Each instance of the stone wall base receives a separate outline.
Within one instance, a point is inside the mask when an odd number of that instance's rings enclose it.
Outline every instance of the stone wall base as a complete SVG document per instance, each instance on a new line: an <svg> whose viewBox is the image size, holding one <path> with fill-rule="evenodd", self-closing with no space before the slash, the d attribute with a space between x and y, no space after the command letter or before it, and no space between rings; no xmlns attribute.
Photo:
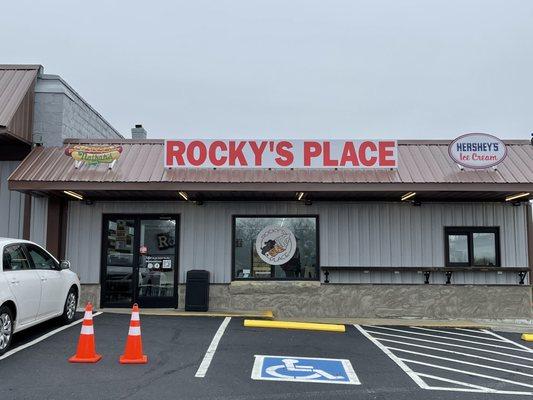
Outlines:
<svg viewBox="0 0 533 400"><path fill-rule="evenodd" d="M98 309L100 306L100 284L81 284L81 293L78 305L79 308L84 308L87 303L90 302L93 304L93 308Z"/></svg>
<svg viewBox="0 0 533 400"><path fill-rule="evenodd" d="M533 319L532 298L532 286L474 285L396 285L344 284L321 284L317 282L249 282L237 281L230 284L215 284L210 286L210 310L225 311L259 311L272 310L277 318L299 317L328 318L342 317L351 318L416 318L439 319ZM97 308L100 304L100 285L82 285L81 305L89 299ZM185 285L181 284L179 288L179 308L183 310L185 302Z"/></svg>

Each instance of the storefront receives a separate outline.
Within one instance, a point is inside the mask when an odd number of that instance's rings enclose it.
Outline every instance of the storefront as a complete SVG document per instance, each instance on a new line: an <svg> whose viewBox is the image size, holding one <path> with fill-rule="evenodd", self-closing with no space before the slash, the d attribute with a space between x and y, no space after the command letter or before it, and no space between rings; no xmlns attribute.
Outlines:
<svg viewBox="0 0 533 400"><path fill-rule="evenodd" d="M106 307L125 307L136 301L145 307L183 307L186 272L196 268L210 271L210 308L222 310L272 310L282 316L358 317L499 318L532 318L530 274L533 255L533 238L530 199L533 188L533 148L528 141L503 141L484 135L448 141L308 141L160 140L91 142L69 141L61 148L35 148L8 180L11 189L34 195L34 202L61 213L56 227L47 225L47 239L59 242L60 257L69 259L83 282L84 297Z"/></svg>

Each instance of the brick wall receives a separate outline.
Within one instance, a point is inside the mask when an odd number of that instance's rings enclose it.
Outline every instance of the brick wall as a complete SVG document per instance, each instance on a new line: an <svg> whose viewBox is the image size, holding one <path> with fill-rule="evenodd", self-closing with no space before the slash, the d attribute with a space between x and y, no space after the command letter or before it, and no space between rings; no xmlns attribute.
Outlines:
<svg viewBox="0 0 533 400"><path fill-rule="evenodd" d="M96 139L101 138L121 138L122 136L93 108L76 92L57 75L41 75L37 82L35 92L34 131L34 142L41 143L45 146L61 146L66 138Z"/></svg>

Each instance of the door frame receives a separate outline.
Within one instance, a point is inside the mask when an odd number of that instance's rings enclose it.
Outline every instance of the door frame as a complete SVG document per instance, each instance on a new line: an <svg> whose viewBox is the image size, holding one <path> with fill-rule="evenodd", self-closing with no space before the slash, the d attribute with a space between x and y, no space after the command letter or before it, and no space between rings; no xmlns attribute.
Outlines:
<svg viewBox="0 0 533 400"><path fill-rule="evenodd" d="M162 218L175 219L176 223L175 239L176 237L175 254L174 283L174 293L170 307L174 308L178 308L179 287L179 262L181 239L181 233L180 214L169 213L102 213L102 227L100 248L101 252L100 269L100 302L102 307L110 306L120 308L130 307L138 301L137 291L138 287L138 273L134 273L139 267L139 261L140 255L139 251L140 245L140 221L146 219L160 219ZM133 247L134 250L132 264L133 271L132 282L132 303L124 302L120 303L106 304L105 299L105 277L107 273L107 237L108 221L115 219L128 219L133 220L135 233ZM146 308L167 308L166 305L157 305L149 304L142 306Z"/></svg>

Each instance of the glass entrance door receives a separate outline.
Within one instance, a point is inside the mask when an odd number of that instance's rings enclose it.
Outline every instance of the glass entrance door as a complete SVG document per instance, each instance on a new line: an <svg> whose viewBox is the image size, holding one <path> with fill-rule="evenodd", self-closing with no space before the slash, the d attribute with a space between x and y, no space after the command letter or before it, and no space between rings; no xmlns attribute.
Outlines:
<svg viewBox="0 0 533 400"><path fill-rule="evenodd" d="M175 218L162 219L141 219L139 224L140 246L140 256L138 259L138 266L137 297L139 304L145 307L173 307L175 295L176 261L176 228L177 222Z"/></svg>
<svg viewBox="0 0 533 400"><path fill-rule="evenodd" d="M109 215L104 217L102 256L102 304L106 307L128 307L137 302L142 307L177 307L177 257L178 245L177 241L178 225L178 216L154 216L150 215L128 216L117 216Z"/></svg>

